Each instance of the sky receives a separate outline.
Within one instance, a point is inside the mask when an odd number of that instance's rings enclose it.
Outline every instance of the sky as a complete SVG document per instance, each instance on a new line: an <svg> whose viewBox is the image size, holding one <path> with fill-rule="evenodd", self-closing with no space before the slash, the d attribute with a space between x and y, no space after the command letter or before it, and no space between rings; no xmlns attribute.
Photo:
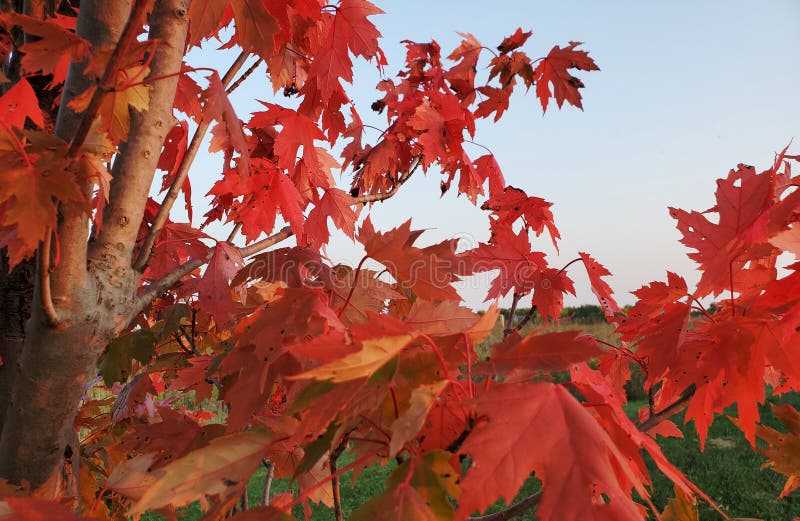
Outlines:
<svg viewBox="0 0 800 521"><path fill-rule="evenodd" d="M581 251L588 252L612 272L610 283L622 305L636 301L630 292L651 281L665 279L666 270L675 271L693 284L699 277L666 207L702 210L714 205L715 180L740 163L753 164L760 170L770 166L775 154L795 138L794 153L800 152L800 73L796 53L800 46L800 3L795 0L754 1L607 1L374 1L386 14L372 18L384 37L381 44L390 62L385 74L392 77L402 66L405 49L400 40L437 41L446 55L459 44L459 32L469 32L491 49L518 27L534 32L523 49L534 59L545 55L554 46L580 40L602 71L577 73L583 82L583 110L565 106L560 112L553 102L545 115L533 93L513 95L510 109L498 123L482 122L474 140L493 151L508 183L554 203L552 209L562 237L557 254L546 236L533 240L534 249L547 252L550 266L562 267ZM439 175L431 170L426 177L418 174L391 199L373 206L370 215L377 229L390 229L412 218L413 228L427 228L420 245L460 236L464 246L488 240L487 214L453 191L440 198ZM371 113L368 105L380 97L374 88L380 77L372 64L358 64L350 94L365 122L385 128L385 118ZM255 99L270 100L273 91L262 72L254 75L231 97L239 117L245 120L260 107ZM357 264L363 253L342 235L335 235L326 253L334 263ZM215 176L216 158L206 156L197 161L208 174L192 174L197 210L209 204L201 198ZM481 308L490 277L479 277L458 286L467 306ZM564 301L569 305L595 302L580 266L574 264L569 272L576 283L577 296ZM233 59L221 60L217 52L198 51L194 57L223 68ZM479 147L465 149L476 158L486 152ZM345 172L339 179L341 186L349 186L351 176ZM488 52L481 61L488 64Z"/></svg>

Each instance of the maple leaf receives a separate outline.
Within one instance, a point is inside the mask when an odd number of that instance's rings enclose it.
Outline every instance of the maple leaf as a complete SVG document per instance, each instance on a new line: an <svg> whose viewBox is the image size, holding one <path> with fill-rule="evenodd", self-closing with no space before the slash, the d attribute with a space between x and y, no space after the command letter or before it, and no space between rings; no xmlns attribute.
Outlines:
<svg viewBox="0 0 800 521"><path fill-rule="evenodd" d="M478 247L459 254L459 259L467 264L465 275L495 270L499 270L498 274L493 280L487 294L486 301L505 295L513 289L515 294L524 295L530 292L535 283L534 274L542 268L547 266L544 253L538 252L532 252L527 232L523 230L515 234L510 226L501 226L494 220L490 222L492 234L489 243L480 243Z"/></svg>
<svg viewBox="0 0 800 521"><path fill-rule="evenodd" d="M324 140L325 136L314 121L309 117L294 110L288 109L271 103L261 102L268 110L254 113L248 124L249 128L264 128L276 125L281 125L282 129L275 138L274 147L278 167L287 170L292 170L297 162L298 149L303 148L303 160L314 165L318 162L314 140Z"/></svg>
<svg viewBox="0 0 800 521"><path fill-rule="evenodd" d="M773 169L757 174L752 166L740 165L736 170L731 170L727 178L718 180L716 194L717 204L707 212L718 212L719 218L717 223L710 221L704 214L694 211L690 212L670 207L670 215L677 220L677 226L683 237L680 242L697 251L689 254L690 258L697 262L703 272L695 293L699 298L713 292L715 296L725 291L741 291L741 286L746 283L748 275L758 270L757 261L767 260L770 264L774 264L775 248L768 243L768 211L775 202L775 175ZM732 279L734 287L730 287Z"/></svg>
<svg viewBox="0 0 800 521"><path fill-rule="evenodd" d="M63 83L66 78L68 67L71 62L79 63L90 54L90 46L84 39L75 34L74 27L64 27L71 24L66 20L71 20L74 25L74 18L70 18L59 16L54 19L41 20L34 17L12 12L0 14L0 22L9 29L14 26L20 26L26 34L33 35L40 38L24 44L19 49L24 55L21 61L22 69L29 74L40 72L44 74L52 74L51 87Z"/></svg>
<svg viewBox="0 0 800 521"><path fill-rule="evenodd" d="M668 500L668 503L662 515L663 521L700 521L695 499L676 486L674 490L676 497Z"/></svg>
<svg viewBox="0 0 800 521"><path fill-rule="evenodd" d="M462 516L484 510L502 496L509 504L532 472L543 482L543 496L536 515L543 519L557 519L566 521L592 519L641 520L643 515L630 497L630 490L635 485L640 494L647 495L644 488L627 469L627 461L589 412L563 387L548 383L540 382L520 384L496 384L488 392L474 399L470 405L480 422L465 440L459 452L472 456L473 463L461 483L462 494L457 514Z"/></svg>
<svg viewBox="0 0 800 521"><path fill-rule="evenodd" d="M586 253L580 252L579 255L587 271L589 278L592 291L597 297L607 319L611 322L615 321L615 314L621 313L621 309L614 299L612 290L602 278L611 274L606 268Z"/></svg>
<svg viewBox="0 0 800 521"><path fill-rule="evenodd" d="M190 32L189 43L192 45L198 45L202 39L206 38L217 32L218 29L226 22L225 12L229 5L230 0L207 0L202 2L195 2L190 4L188 15L190 22ZM230 22L230 17L226 19Z"/></svg>
<svg viewBox="0 0 800 521"><path fill-rule="evenodd" d="M196 286L200 302L219 324L226 324L234 313L236 307L231 295L230 282L243 265L242 255L236 247L224 242L218 242L210 261L202 278Z"/></svg>
<svg viewBox="0 0 800 521"><path fill-rule="evenodd" d="M412 246L423 231L411 231L411 220L407 221L399 227L384 233L374 231L371 221L368 216L359 230L357 239L364 245L366 256L382 264L398 283L411 289L418 297L430 300L457 300L457 293L451 284L456 279L451 270L455 263L455 241L448 241L425 248Z"/></svg>
<svg viewBox="0 0 800 521"><path fill-rule="evenodd" d="M478 106L474 113L475 118L486 118L490 116L494 113L494 122L499 121L503 114L509 107L510 96L511 92L510 89L503 89L487 86L483 86L476 89L486 97Z"/></svg>
<svg viewBox="0 0 800 521"><path fill-rule="evenodd" d="M126 139L130 130L131 119L130 114L130 107L140 112L149 108L149 94L150 86L140 82L146 79L149 73L149 67L142 65L133 65L117 70L113 77L113 89L103 95L98 114L100 121L99 130L107 134L113 143L118 143ZM93 86L71 100L67 106L74 111L80 113L86 109L97 87Z"/></svg>
<svg viewBox="0 0 800 521"><path fill-rule="evenodd" d="M575 292L573 283L564 270L559 270L552 268L543 268L536 271L532 274L532 279L534 287L533 291L532 304L543 317L549 317L555 321L558 321L563 307L563 297L565 293L569 293L574 296Z"/></svg>
<svg viewBox="0 0 800 521"><path fill-rule="evenodd" d="M23 130L26 118L28 118L39 127L44 127L44 119L38 103L37 95L27 80L23 78L18 81L0 96L0 117L9 125ZM10 138L3 137L2 142ZM6 132L9 130L0 130Z"/></svg>
<svg viewBox="0 0 800 521"><path fill-rule="evenodd" d="M527 195L523 190L507 185L500 194L493 192L491 197L482 204L481 209L489 210L498 216L498 224L511 225L520 217L524 218L525 228L533 230L538 238L546 228L557 251L558 249L557 241L561 237L555 225L553 215L550 208L553 204L541 198Z"/></svg>
<svg viewBox="0 0 800 521"><path fill-rule="evenodd" d="M536 94L539 99L543 109L546 112L550 97L555 98L557 104L560 109L565 101L572 105L582 109L580 90L584 85L579 79L571 75L568 70L572 68L586 71L599 70L593 59L589 57L587 52L575 49L581 42L570 42L569 46L562 49L558 46L554 46L547 56L541 60L533 72L533 76L536 83ZM551 82L553 86L552 93L550 87Z"/></svg>
<svg viewBox="0 0 800 521"><path fill-rule="evenodd" d="M272 434L264 432L248 431L225 436L214 439L207 446L192 452L155 472L156 480L133 506L129 515L138 516L146 511L169 505L176 507L184 506L207 495L222 493L239 482L249 479L260 463L274 439Z"/></svg>
<svg viewBox="0 0 800 521"><path fill-rule="evenodd" d="M459 306L457 301L447 300L440 302L432 302L422 299L416 299L405 317L405 323L430 336L444 336L463 333L468 330L478 322L479 317L469 309Z"/></svg>
<svg viewBox="0 0 800 521"><path fill-rule="evenodd" d="M12 267L24 258L31 256L48 232L56 229L57 221L57 201L82 204L85 200L80 188L65 159L66 143L51 135L27 133L29 137L34 140L30 145L19 150L13 150L0 155L5 166L0 176L0 206L0 224L13 230L11 237L5 236L0 241L0 246L7 246ZM37 212L31 212L31 208L36 208Z"/></svg>
<svg viewBox="0 0 800 521"><path fill-rule="evenodd" d="M800 487L800 413L789 404L783 405L772 405L773 414L789 431L789 433L782 433L768 426L760 425L756 427L756 436L769 444L766 448L756 449L770 460L764 466L786 476L787 480L780 495L781 499Z"/></svg>
<svg viewBox="0 0 800 521"><path fill-rule="evenodd" d="M347 193L337 188L325 189L324 194L311 211L304 225L304 229L307 235L314 234L313 244L326 244L330 236L328 230L327 219L331 218L338 229L352 239L355 234L355 223L357 215L353 208L353 198Z"/></svg>
<svg viewBox="0 0 800 521"><path fill-rule="evenodd" d="M305 224L305 219L302 213L302 199L293 182L270 161L258 158L250 162L251 172L245 180L237 172L231 171L227 172L224 178L216 183L208 193L219 196L243 197L241 203L234 204L228 220L242 222L242 232L248 240L253 240L263 233L271 234L274 229L279 208L283 219L290 224L293 232L302 238Z"/></svg>
<svg viewBox="0 0 800 521"><path fill-rule="evenodd" d="M515 50L525 44L525 43L532 34L532 31L524 32L522 30L519 26L512 35L505 38L497 48L502 53L507 53Z"/></svg>
<svg viewBox="0 0 800 521"><path fill-rule="evenodd" d="M308 71L308 77L313 79L323 102L328 105L334 96L342 91L340 79L352 83L352 62L349 57L348 50L355 55L369 59L379 54L379 64L386 62L380 54L377 39L382 35L367 18L384 12L366 0L342 0L337 7L332 19L328 21L325 42L315 57ZM304 92L309 90L305 87Z"/></svg>
<svg viewBox="0 0 800 521"><path fill-rule="evenodd" d="M379 313L385 310L387 300L395 300L406 298L393 288L391 284L382 281L377 278L378 272L363 268L358 271L344 265L338 265L334 268L335 274L335 280L331 285L333 295L331 299L331 306L335 309L341 309L345 302L349 302L341 314L342 321L348 324L361 323L368 321L371 316L368 311Z"/></svg>
<svg viewBox="0 0 800 521"><path fill-rule="evenodd" d="M382 337L364 340L359 351L301 374L294 376L295 379L306 379L329 380L333 382L345 382L357 379L369 377L391 360L404 348L410 343L414 336L407 334L390 337Z"/></svg>
<svg viewBox="0 0 800 521"><path fill-rule="evenodd" d="M446 380L433 385L419 387L411 391L411 395L408 401L408 406L390 425L392 435L389 445L389 457L394 457L403 447L409 441L415 438L424 424L430 410L439 395L447 385Z"/></svg>
<svg viewBox="0 0 800 521"><path fill-rule="evenodd" d="M475 89L474 85L478 61L483 47L481 43L471 33L458 33L463 39L459 45L447 58L459 63L444 73L444 77L450 82L450 87L464 104L471 104L475 97L474 93Z"/></svg>
<svg viewBox="0 0 800 521"><path fill-rule="evenodd" d="M166 172L163 178L161 190L164 191L170 188L185 155L188 144L188 122L181 120L166 135L164 146L156 167ZM191 185L188 175L180 187L184 195L185 205L190 223L192 220L191 189Z"/></svg>
<svg viewBox="0 0 800 521"><path fill-rule="evenodd" d="M251 50L266 60L271 57L275 45L274 38L279 29L277 22L267 9L266 3L262 0L231 0L230 5L232 9L235 22L236 34L239 43L244 50Z"/></svg>
<svg viewBox="0 0 800 521"><path fill-rule="evenodd" d="M139 500L142 496L157 480L156 476L150 471L156 456L154 453L138 454L121 464L116 466L108 476L106 480L106 487L119 493L133 500Z"/></svg>
<svg viewBox="0 0 800 521"><path fill-rule="evenodd" d="M224 128L230 144L241 156L238 162L238 170L243 176L247 175L249 164L249 148L242 127L242 123L237 116L223 85L218 73L214 71L209 78L209 83L203 94L206 99L203 117L217 120Z"/></svg>
<svg viewBox="0 0 800 521"><path fill-rule="evenodd" d="M491 355L486 363L495 374L505 374L515 371L562 371L568 369L571 364L586 361L603 353L594 338L579 331L569 331L540 334L529 334L523 338L515 331L505 337L503 341L493 346Z"/></svg>
<svg viewBox="0 0 800 521"><path fill-rule="evenodd" d="M382 36L372 22L368 20L369 16L384 14L382 10L367 0L341 0L336 10L336 22L343 22L348 40L347 44L354 56L360 56L368 59L373 57L379 52L378 39Z"/></svg>
<svg viewBox="0 0 800 521"><path fill-rule="evenodd" d="M360 506L349 518L353 521L367 521L375 519L382 519L402 521L435 521L452 518L453 510L448 497L459 498L460 494L457 477L458 473L450 463L450 454L442 451L430 452L415 460L413 466L407 461L395 468L387 480L386 491Z"/></svg>
<svg viewBox="0 0 800 521"><path fill-rule="evenodd" d="M0 502L0 513L4 521L43 521L55 519L62 521L90 521L97 518L89 518L76 516L73 510L57 502L31 497L5 497ZM5 503L8 508L3 508Z"/></svg>

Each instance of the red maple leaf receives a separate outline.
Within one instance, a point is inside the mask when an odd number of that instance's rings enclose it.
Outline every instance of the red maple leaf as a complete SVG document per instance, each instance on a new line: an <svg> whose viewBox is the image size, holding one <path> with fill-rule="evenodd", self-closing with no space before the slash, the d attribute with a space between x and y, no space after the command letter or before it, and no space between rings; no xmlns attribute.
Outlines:
<svg viewBox="0 0 800 521"><path fill-rule="evenodd" d="M525 43L532 34L532 31L524 32L522 30L519 26L512 35L505 38L497 48L502 53L507 53L515 50L525 44Z"/></svg>
<svg viewBox="0 0 800 521"><path fill-rule="evenodd" d="M572 281L567 275L565 270L560 270L552 268L542 268L532 274L533 290L532 305L537 307L537 312L546 318L549 317L558 322L563 306L563 298L565 293L575 294L574 286Z"/></svg>
<svg viewBox="0 0 800 521"><path fill-rule="evenodd" d="M546 227L556 250L558 249L557 241L561 237L555 225L553 215L550 208L553 204L539 197L529 196L522 190L511 186L506 186L501 193L494 193L480 208L491 211L498 216L498 223L504 225L511 225L520 217L524 218L525 227L534 231L537 237L541 235Z"/></svg>
<svg viewBox="0 0 800 521"><path fill-rule="evenodd" d="M242 255L236 247L224 242L218 242L211 259L202 278L196 284L199 302L213 317L218 324L225 324L232 318L236 306L232 297L230 284L235 275L243 265Z"/></svg>
<svg viewBox="0 0 800 521"><path fill-rule="evenodd" d="M615 321L615 314L622 312L613 297L613 292L609 286L601 277L612 275L606 268L586 253L580 252L579 255L587 271L589 278L592 291L597 297L607 319L612 322Z"/></svg>
<svg viewBox="0 0 800 521"><path fill-rule="evenodd" d="M455 241L448 241L425 248L418 248L413 245L423 231L419 230L411 231L411 220L396 228L387 232L375 232L368 216L359 230L357 238L363 244L368 257L384 265L388 271L400 285L410 289L420 297L429 300L458 300L457 293L451 283L457 279L452 269L455 264Z"/></svg>
<svg viewBox="0 0 800 521"><path fill-rule="evenodd" d="M588 411L563 387L548 382L517 384L497 384L467 405L476 415L478 424L465 440L459 452L471 455L473 462L461 484L463 492L457 514L462 516L485 510L501 496L510 504L532 471L543 481L543 496L536 513L541 518L567 521L593 519L642 520L642 512L629 496L634 487L643 497L648 496L644 484L629 470L627 459Z"/></svg>
<svg viewBox="0 0 800 521"><path fill-rule="evenodd" d="M29 16L12 12L0 14L0 22L9 29L14 26L20 26L26 34L40 37L25 44L18 49L24 54L20 63L24 71L29 74L40 72L44 74L52 74L51 86L60 84L65 81L69 64L73 62L80 62L90 54L90 46L84 39L75 34L74 29L75 18L61 16L51 19L42 20Z"/></svg>
<svg viewBox="0 0 800 521"><path fill-rule="evenodd" d="M716 194L717 204L706 212L688 212L670 207L670 213L677 221L677 226L683 235L681 242L696 251L688 255L699 264L703 272L695 293L698 298L712 293L716 296L724 291L747 292L760 292L760 283L751 288L753 277L760 278L760 272L773 267L778 250L768 242L770 235L783 230L800 204L796 191L779 202L782 188L776 187L776 174L773 168L758 174L752 166L740 165L736 170L731 170L727 178L718 180ZM718 222L710 221L704 214L713 212L719 215Z"/></svg>
<svg viewBox="0 0 800 521"><path fill-rule="evenodd" d="M558 46L554 46L549 55L541 60L533 72L533 76L536 83L536 94L539 99L544 112L546 111L550 97L554 97L556 101L560 109L565 101L572 105L582 109L580 90L584 85L581 80L571 75L568 70L572 68L586 71L599 70L593 59L589 57L587 52L575 50L581 42L570 42L569 46L562 49ZM553 86L552 93L550 87L551 82Z"/></svg>

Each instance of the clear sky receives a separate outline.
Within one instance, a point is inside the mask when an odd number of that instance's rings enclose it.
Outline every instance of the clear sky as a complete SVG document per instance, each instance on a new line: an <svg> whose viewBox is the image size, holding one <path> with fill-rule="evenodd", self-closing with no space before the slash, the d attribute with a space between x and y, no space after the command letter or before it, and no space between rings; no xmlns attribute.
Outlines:
<svg viewBox="0 0 800 521"><path fill-rule="evenodd" d="M800 69L796 52L800 47L800 1L560 1L373 1L387 13L373 19L384 36L382 46L390 61L385 74L393 76L403 63L403 38L418 41L438 40L446 56L459 42L458 32L470 32L488 47L494 47L518 26L534 32L525 49L533 59L546 54L553 45L581 40L602 71L578 74L585 83L583 111L570 107L543 114L533 94L513 96L510 110L498 124L480 124L475 140L494 151L509 183L554 203L553 210L562 238L559 256L548 247L548 237L534 242L534 248L548 252L550 265L561 266L585 250L613 272L612 285L622 303L634 302L629 292L652 280L663 279L667 268L687 277L691 284L697 279L666 206L703 210L713 205L714 180L741 162L764 168L791 139L800 140ZM487 215L453 192L439 198L439 174L430 171L427 178L417 174L394 198L374 206L370 215L378 228L387 229L412 218L416 228L430 228L422 242L434 242L457 235L473 242L488 239ZM385 127L385 118L370 114L369 104L379 97L374 89L379 77L372 66L358 66L351 94L365 122ZM239 116L246 120L250 112L259 109L253 99L270 99L271 89L263 76L253 77L232 98ZM327 252L334 262L358 263L360 252L346 239L335 236ZM570 269L579 294L567 304L595 302L579 265ZM466 286L462 292L469 306L482 307L486 278ZM208 204L200 200L211 176L192 174L198 209ZM351 177L345 173L340 184L347 186ZM478 158L483 149L467 150Z"/></svg>

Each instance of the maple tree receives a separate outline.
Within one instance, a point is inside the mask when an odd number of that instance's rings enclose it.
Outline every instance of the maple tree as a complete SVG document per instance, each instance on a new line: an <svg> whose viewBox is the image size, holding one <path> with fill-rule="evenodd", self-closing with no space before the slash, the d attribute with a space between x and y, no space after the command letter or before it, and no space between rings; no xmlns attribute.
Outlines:
<svg viewBox="0 0 800 521"><path fill-rule="evenodd" d="M510 504L531 474L540 480L543 490L490 517L499 520L533 507L540 519L640 519L657 512L644 454L676 485L663 519L691 519L697 498L714 503L663 456L657 437L680 433L669 418L684 408L702 443L713 420L737 405L736 425L787 479L784 496L800 485L800 414L786 405L775 410L790 434L760 425L757 405L770 393L799 390L800 262L778 270L780 253L800 254L800 194L790 167L800 159L783 150L765 171L743 164L717 183L717 205L703 213L670 209L703 276L693 291L677 273L638 289L636 305L623 312L604 278L611 273L586 252L564 267L552 266L531 240L560 240L549 202L508 185L494 155L471 156L462 145L474 136L476 118L500 120L517 85L532 90L545 112L551 102L581 107L582 80L573 75L599 69L576 41L532 61L522 49L532 34L519 29L490 50L470 34L446 57L436 42L404 42L407 60L397 76L381 80L373 109L387 117L379 138L367 143L359 110L347 95L355 58L370 61L383 71L387 65L372 16L383 12L366 0L209 0L150 0L55 2L31 0L2 3L0 48L3 58L0 133L0 235L4 320L0 325L0 518L127 519L151 510L175 520L176 509L200 500L205 520L292 519L293 506L323 503L342 515L337 481L341 473L397 460L383 492L360 506L351 519L465 519L503 499ZM410 221L390 231L375 230L368 205L390 198L418 171L441 175L441 192L453 189L488 212L491 238L459 254L454 240L423 247ZM487 338L499 314L495 303L482 315L465 308L451 283L476 273L495 272L486 301L512 294L512 312L524 298L545 318L558 321L565 293L573 293L576 265L583 265L589 284L621 341L613 345L577 332L519 334L532 315L507 325L503 339L482 359L475 347ZM194 226L190 177L191 165L209 132L211 150L225 158L200 227ZM247 510L239 502L249 478L261 463L299 485L296 494L265 495L265 504ZM263 64L275 96L243 121L227 96ZM363 247L366 255L355 268L330 264L323 254L330 237L329 222ZM186 50L216 41L241 51L226 72L191 65ZM645 372L649 403L634 422L622 410L632 363ZM189 222L176 222L172 208L183 193ZM699 302L708 295L721 299L713 316ZM208 234L210 223L229 225L227 238ZM351 186L336 186L335 171L350 173ZM218 414L209 412L207 399L224 404ZM343 467L338 460L345 450L355 459ZM366 259L384 266L381 272L364 267Z"/></svg>

